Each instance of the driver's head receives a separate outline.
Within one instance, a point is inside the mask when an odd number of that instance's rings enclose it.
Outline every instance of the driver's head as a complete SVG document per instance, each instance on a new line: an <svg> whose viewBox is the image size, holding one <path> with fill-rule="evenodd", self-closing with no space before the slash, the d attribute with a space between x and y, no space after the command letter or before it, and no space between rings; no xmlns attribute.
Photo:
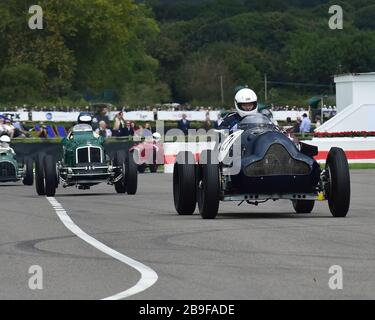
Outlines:
<svg viewBox="0 0 375 320"><path fill-rule="evenodd" d="M157 132L156 131L153 135L153 139L155 142L159 142L161 139L161 134Z"/></svg>
<svg viewBox="0 0 375 320"><path fill-rule="evenodd" d="M81 114L80 112L78 119L77 124L85 124L92 125L92 119L93 121L91 114L87 112L82 112Z"/></svg>
<svg viewBox="0 0 375 320"><path fill-rule="evenodd" d="M8 147L11 141L10 137L6 135L2 135L0 138L0 146L6 148Z"/></svg>
<svg viewBox="0 0 375 320"><path fill-rule="evenodd" d="M235 106L238 114L242 117L257 113L258 102L257 101L257 96L253 90L246 88L245 88L238 91L235 97Z"/></svg>

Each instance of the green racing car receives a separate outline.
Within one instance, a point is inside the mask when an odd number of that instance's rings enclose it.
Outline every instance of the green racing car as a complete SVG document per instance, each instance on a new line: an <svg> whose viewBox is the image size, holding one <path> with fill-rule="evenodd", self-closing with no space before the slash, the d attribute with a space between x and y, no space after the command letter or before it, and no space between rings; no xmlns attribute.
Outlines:
<svg viewBox="0 0 375 320"><path fill-rule="evenodd" d="M96 185L102 183L106 183L114 186L117 193L133 195L137 193L138 176L137 167L132 152L118 149L112 161L107 154L104 147L105 139L94 132L90 124L92 120L91 116L84 115L79 118L78 124L74 126L66 138L62 140L63 154L63 158L56 162L53 156L39 153L36 158L35 174L36 188L38 195L54 196L59 185L62 184L63 188L72 187L76 187L81 190L87 190Z"/></svg>

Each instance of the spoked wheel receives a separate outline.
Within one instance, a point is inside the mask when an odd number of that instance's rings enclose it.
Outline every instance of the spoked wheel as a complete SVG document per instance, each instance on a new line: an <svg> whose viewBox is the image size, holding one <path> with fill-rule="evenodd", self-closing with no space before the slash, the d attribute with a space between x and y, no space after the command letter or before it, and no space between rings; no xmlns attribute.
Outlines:
<svg viewBox="0 0 375 320"><path fill-rule="evenodd" d="M45 192L47 197L51 197L55 196L57 187L56 188L57 182L57 176L56 163L53 156L52 155L48 155L44 157L44 163L45 183Z"/></svg>
<svg viewBox="0 0 375 320"><path fill-rule="evenodd" d="M176 210L179 215L191 215L194 213L196 206L196 167L194 155L190 152L180 152L177 157L177 160L174 166L173 181L173 188L174 202Z"/></svg>
<svg viewBox="0 0 375 320"><path fill-rule="evenodd" d="M199 174L197 190L197 194L199 210L201 215L203 219L215 219L218 213L219 208L221 187L220 186L220 170L219 165L217 162L217 156L215 160L215 153L210 150L202 151L201 158L199 169Z"/></svg>
<svg viewBox="0 0 375 320"><path fill-rule="evenodd" d="M293 200L292 202L296 213L299 214L310 214L313 210L315 205L315 201L313 200Z"/></svg>
<svg viewBox="0 0 375 320"><path fill-rule="evenodd" d="M34 167L34 163L33 159L29 158L26 158L25 161L25 175L23 180L23 184L27 186L32 186L34 182L34 171L33 173Z"/></svg>
<svg viewBox="0 0 375 320"><path fill-rule="evenodd" d="M118 194L124 194L126 193L126 189L125 176L126 155L125 151L121 150L118 150L115 155L114 161L114 165L119 168L118 171L120 175L121 173L121 179L114 184L115 189Z"/></svg>
<svg viewBox="0 0 375 320"><path fill-rule="evenodd" d="M46 195L45 184L44 175L45 177L44 166L44 159L46 155L43 153L38 153L35 160L35 184L37 193L40 197Z"/></svg>
<svg viewBox="0 0 375 320"><path fill-rule="evenodd" d="M350 179L350 174L348 162L345 153L342 149L338 148L332 148L329 153L326 164L326 178L327 182L326 187L326 192L328 200L329 206L331 212L334 217L346 217L348 213L350 205L351 190Z"/></svg>
<svg viewBox="0 0 375 320"><path fill-rule="evenodd" d="M129 152L126 158L125 171L125 178L126 190L129 195L135 195L137 191L138 183L138 167L136 162L134 158L134 152Z"/></svg>

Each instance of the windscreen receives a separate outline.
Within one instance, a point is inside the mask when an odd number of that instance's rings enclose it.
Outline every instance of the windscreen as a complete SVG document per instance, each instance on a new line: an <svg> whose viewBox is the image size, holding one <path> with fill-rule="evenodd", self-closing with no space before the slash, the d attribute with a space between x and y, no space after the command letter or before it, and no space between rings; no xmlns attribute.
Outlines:
<svg viewBox="0 0 375 320"><path fill-rule="evenodd" d="M72 132L76 133L81 132L92 132L93 130L91 126L86 124L78 124L73 127Z"/></svg>
<svg viewBox="0 0 375 320"><path fill-rule="evenodd" d="M246 117L242 120L238 126L238 129L246 131L251 129L262 128L273 129L276 127L273 123L268 117L264 115L259 113L259 114L250 115Z"/></svg>

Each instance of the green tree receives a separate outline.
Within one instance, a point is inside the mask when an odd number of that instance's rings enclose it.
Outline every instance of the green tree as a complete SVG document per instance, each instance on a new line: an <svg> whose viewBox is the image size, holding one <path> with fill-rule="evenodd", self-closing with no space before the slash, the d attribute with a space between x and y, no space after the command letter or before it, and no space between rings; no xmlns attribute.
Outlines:
<svg viewBox="0 0 375 320"><path fill-rule="evenodd" d="M375 18L374 20L375 14L375 5L371 5L371 6L364 7L360 9L356 12L354 24L360 29L370 29L375 30Z"/></svg>
<svg viewBox="0 0 375 320"><path fill-rule="evenodd" d="M32 65L26 64L22 64L14 66L4 67L0 73L0 97L2 102L7 103L9 102L32 103L39 101L43 95L45 88L46 76Z"/></svg>
<svg viewBox="0 0 375 320"><path fill-rule="evenodd" d="M0 4L0 15L2 19L0 24L1 34L0 56L4 56L3 64L10 66L27 63L31 64L44 73L48 80L46 84L46 96L51 99L68 95L73 90L81 92L89 90L97 96L107 89L116 92L116 96L121 96L125 86L135 83L143 83L150 86L158 81L156 74L159 66L158 61L151 56L147 50L148 43L157 36L159 29L149 9L141 4L137 4L132 0L42 0L38 3L44 10L44 30L30 30L27 25L28 14L27 10L32 1L16 0Z"/></svg>

